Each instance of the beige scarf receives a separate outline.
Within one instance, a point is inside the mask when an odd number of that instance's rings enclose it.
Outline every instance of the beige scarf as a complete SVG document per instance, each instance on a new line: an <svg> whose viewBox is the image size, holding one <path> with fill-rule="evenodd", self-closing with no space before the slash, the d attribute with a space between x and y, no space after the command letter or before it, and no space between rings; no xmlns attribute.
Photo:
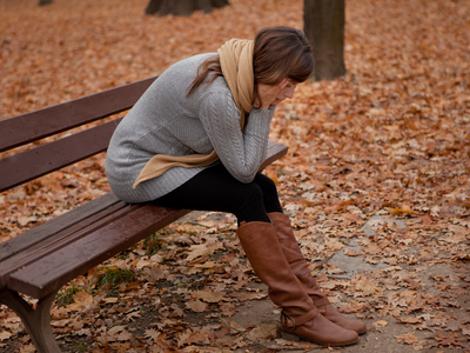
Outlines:
<svg viewBox="0 0 470 353"><path fill-rule="evenodd" d="M245 124L245 115L252 109L254 93L253 56L254 40L231 39L223 44L218 50L219 58L223 75L228 85L235 102L241 113L240 121L242 130ZM158 154L151 158L145 165L134 182L133 188L135 188L141 183L159 176L171 168L178 166L190 168L194 167L207 166L218 160L217 155L214 150L208 154L195 154L183 156L175 156Z"/></svg>

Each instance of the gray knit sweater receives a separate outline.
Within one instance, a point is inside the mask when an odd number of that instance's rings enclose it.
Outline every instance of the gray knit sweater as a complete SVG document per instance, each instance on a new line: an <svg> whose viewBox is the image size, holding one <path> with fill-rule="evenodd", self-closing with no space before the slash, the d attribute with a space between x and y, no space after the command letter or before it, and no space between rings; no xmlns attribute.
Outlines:
<svg viewBox="0 0 470 353"><path fill-rule="evenodd" d="M121 199L131 203L150 201L165 195L196 175L207 167L195 167L191 168L177 167L171 169L160 176L142 183L133 189L132 184L148 160L156 154L184 155L196 153L208 154L214 148L220 160L234 178L244 183L251 182L265 157L273 109L253 109L249 114L245 130L240 130L240 114L224 78L219 76L212 84L203 83L188 98L187 91L196 74L198 66L207 58L216 53L206 53L187 58L172 65L155 80L116 128L109 145L105 165L106 173L113 192Z"/></svg>

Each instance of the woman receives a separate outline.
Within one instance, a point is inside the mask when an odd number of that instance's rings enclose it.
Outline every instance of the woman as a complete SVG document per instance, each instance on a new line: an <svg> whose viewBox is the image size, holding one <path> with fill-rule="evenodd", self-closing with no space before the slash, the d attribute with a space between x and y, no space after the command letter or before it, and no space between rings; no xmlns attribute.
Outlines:
<svg viewBox="0 0 470 353"><path fill-rule="evenodd" d="M285 27L261 29L254 41L233 39L221 46L217 52L198 55L180 61L168 68L148 89L118 126L110 142L106 163L106 169L112 191L126 202L153 202L162 206L233 213L237 218L239 226L237 232L240 242L255 272L268 287L271 300L282 309L281 324L283 330L318 344L335 346L354 344L365 330L364 322L342 316L323 295L309 271L307 261L303 258L287 217L283 212L273 180L257 172L265 157L271 120L275 106L284 99L292 97L296 85L308 78L313 69L313 59L309 45L301 31Z"/></svg>

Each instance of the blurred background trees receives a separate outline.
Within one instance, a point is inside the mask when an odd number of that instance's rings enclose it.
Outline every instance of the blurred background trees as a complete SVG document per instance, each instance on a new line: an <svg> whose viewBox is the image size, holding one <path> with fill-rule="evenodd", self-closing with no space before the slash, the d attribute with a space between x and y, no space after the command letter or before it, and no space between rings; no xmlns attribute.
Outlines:
<svg viewBox="0 0 470 353"><path fill-rule="evenodd" d="M314 72L311 79L316 80L331 80L341 76L345 75L346 71L344 60L345 0L304 0L303 19L304 31L312 46L316 63ZM220 8L229 5L229 0L149 0L144 13L151 15L156 14L160 16L170 15L181 16L190 16L194 11L201 10L207 13L211 12L214 8ZM54 0L38 0L38 5L46 5L51 4Z"/></svg>
<svg viewBox="0 0 470 353"><path fill-rule="evenodd" d="M228 0L158 0L150 0L145 10L145 13L148 14L169 15L188 16L193 12L197 10L202 10L207 13L212 11L214 7L217 8L225 6L229 4Z"/></svg>
<svg viewBox="0 0 470 353"><path fill-rule="evenodd" d="M344 75L346 72L344 61L344 35L345 13L345 4L344 0L304 0L304 31L312 46L316 63L314 74L312 79L319 80L325 79L330 80Z"/></svg>

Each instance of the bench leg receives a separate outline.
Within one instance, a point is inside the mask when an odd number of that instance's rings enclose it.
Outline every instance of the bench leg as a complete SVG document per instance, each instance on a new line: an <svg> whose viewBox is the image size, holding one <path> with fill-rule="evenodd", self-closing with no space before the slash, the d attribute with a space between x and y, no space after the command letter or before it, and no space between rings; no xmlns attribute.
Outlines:
<svg viewBox="0 0 470 353"><path fill-rule="evenodd" d="M50 309L54 300L57 291L39 300L35 308L22 298L20 295L13 291L7 289L0 292L0 303L7 305L10 308L20 317L26 329L30 335L36 348L39 353L62 353L53 335L50 323Z"/></svg>

